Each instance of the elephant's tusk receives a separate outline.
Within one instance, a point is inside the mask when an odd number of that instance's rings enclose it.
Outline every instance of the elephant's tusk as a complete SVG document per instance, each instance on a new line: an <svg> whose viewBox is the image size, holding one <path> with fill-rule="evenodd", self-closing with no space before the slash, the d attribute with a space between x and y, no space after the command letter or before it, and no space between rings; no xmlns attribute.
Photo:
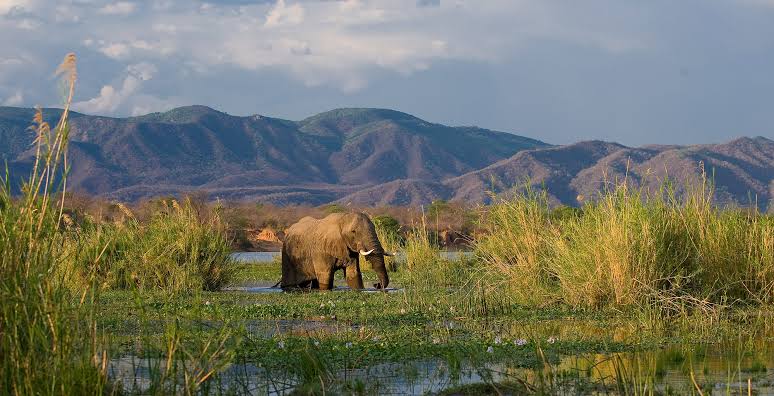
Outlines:
<svg viewBox="0 0 774 396"><path fill-rule="evenodd" d="M385 251L384 256L388 257L392 257L396 255L396 252L386 252Z"/></svg>
<svg viewBox="0 0 774 396"><path fill-rule="evenodd" d="M373 249L368 251L360 250L360 254L364 256L366 256L370 254L375 250Z"/></svg>

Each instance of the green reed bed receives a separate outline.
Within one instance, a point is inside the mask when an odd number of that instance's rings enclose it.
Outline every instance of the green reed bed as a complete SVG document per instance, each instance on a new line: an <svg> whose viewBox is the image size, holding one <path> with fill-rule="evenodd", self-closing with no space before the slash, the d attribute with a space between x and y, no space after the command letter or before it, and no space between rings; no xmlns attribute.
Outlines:
<svg viewBox="0 0 774 396"><path fill-rule="evenodd" d="M754 210L721 209L713 205L711 187L687 188L680 195L667 188L651 195L623 184L614 190L603 193L598 199L584 204L579 213L569 216L552 216L545 193L529 191L514 198L500 200L488 208L485 236L477 240L476 253L487 266L506 277L501 285L520 302L531 306L560 303L576 307L598 308L605 307L619 308L628 307L653 308L667 312L681 312L687 309L711 310L719 306L768 303L774 301L774 220Z"/></svg>
<svg viewBox="0 0 774 396"><path fill-rule="evenodd" d="M99 223L87 222L69 234L68 252L70 256L63 270L73 272L78 275L74 287L79 288L93 280L103 289L126 289L153 290L160 289L172 292L199 290L217 290L228 283L236 268L229 256L230 246L223 226L216 211L211 218L202 218L187 198L182 205L173 200L155 213L147 223L139 223L127 208L120 206L125 213L123 221L112 223Z"/></svg>

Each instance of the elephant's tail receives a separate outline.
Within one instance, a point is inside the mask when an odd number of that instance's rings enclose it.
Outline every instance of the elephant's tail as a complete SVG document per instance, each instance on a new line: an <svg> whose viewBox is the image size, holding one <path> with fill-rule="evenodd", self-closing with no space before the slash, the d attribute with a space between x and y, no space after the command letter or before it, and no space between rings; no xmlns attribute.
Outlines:
<svg viewBox="0 0 774 396"><path fill-rule="evenodd" d="M281 282L281 279L276 283L270 288L277 288L277 286L279 286Z"/></svg>

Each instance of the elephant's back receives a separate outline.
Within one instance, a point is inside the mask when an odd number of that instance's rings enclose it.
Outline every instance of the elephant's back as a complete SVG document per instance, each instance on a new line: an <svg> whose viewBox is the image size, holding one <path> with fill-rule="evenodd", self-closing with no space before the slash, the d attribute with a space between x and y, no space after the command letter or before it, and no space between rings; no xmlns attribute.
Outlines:
<svg viewBox="0 0 774 396"><path fill-rule="evenodd" d="M309 216L305 216L297 222L290 226L286 231L286 239L294 236L301 235L305 234L314 229L318 224L320 220L314 218Z"/></svg>

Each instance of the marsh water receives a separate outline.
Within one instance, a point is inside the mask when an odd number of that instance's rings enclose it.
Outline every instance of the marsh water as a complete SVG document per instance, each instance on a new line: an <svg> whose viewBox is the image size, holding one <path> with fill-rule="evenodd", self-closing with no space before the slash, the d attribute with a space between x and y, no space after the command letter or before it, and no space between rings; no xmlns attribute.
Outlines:
<svg viewBox="0 0 774 396"><path fill-rule="evenodd" d="M489 324L487 331L507 335L491 342L492 360L474 361L440 356L436 358L387 362L364 367L352 364L325 374L338 381L349 384L364 394L420 395L441 393L451 388L459 389L476 384L520 384L524 393L578 395L636 394L774 395L774 331L768 328L755 336L712 343L677 343L657 348L611 353L596 353L562 354L548 351L549 344L565 339L601 338L615 340L636 339L639 326L635 324L608 325L589 320L550 320L523 323L516 320ZM218 375L215 387L221 390L238 394L265 395L289 394L305 384L303 379L285 372L267 371L255 360L237 360ZM272 338L294 336L322 339L327 335L356 334L361 330L357 324L321 319L264 320L248 321L245 329L249 338ZM111 360L109 366L110 375L120 381L127 391L146 391L153 371L163 369L163 360L123 356ZM526 361L518 348L512 357L498 354L498 350L526 339L522 337L532 337L521 347L525 352L538 350L539 361ZM440 325L450 328L467 326L464 322L449 321ZM346 355L352 353L342 347L338 353Z"/></svg>
<svg viewBox="0 0 774 396"><path fill-rule="evenodd" d="M490 383L498 384L509 383L527 384L524 391L554 394L699 394L698 389L705 395L774 395L774 355L768 346L760 345L763 349L756 353L740 352L739 345L727 344L677 345L657 350L606 354L585 354L574 356L563 356L552 362L546 362L539 368L526 368L517 361L507 360L476 365L465 362L457 364L441 359L433 359L385 363L363 368L353 367L332 373L337 379L357 384L366 394L390 394L411 395L432 394L473 384ZM241 394L264 395L288 394L300 385L299 378L268 371L251 362L238 362L226 368L217 379L219 388ZM164 363L156 359L140 359L132 355L110 360L109 372L112 377L119 379L126 390L143 392L149 386L151 372L163 367ZM296 331L304 326L287 325L276 329ZM336 331L336 329L317 326L314 331Z"/></svg>
<svg viewBox="0 0 774 396"><path fill-rule="evenodd" d="M588 352L616 350L602 341L597 348L586 345L573 352L573 345L596 340L630 342L644 337L642 326L636 322L575 319L522 320L514 319L473 324L452 320L426 325L453 328L476 326L480 333L493 335L491 344L482 346L477 358L441 356L419 359L398 359L364 366L354 363L329 368L325 375L329 383L349 384L333 393L422 395L442 393L451 389L458 390L443 394L478 394L477 388L464 389L478 384L515 385L517 390L505 393L624 395L633 394L774 395L774 326L764 325L760 331L744 332L745 336L731 336L705 343L670 342L667 334L660 346L627 348L620 352ZM255 358L236 358L211 381L217 392L258 395L276 395L289 394L310 384L296 374L268 370ZM245 329L247 339L283 339L288 336L319 339L363 332L359 325L322 316L314 318L246 320ZM129 393L148 391L154 374L164 369L165 359L134 356L130 354L112 358L108 363L109 374ZM282 290L260 283L227 288L223 293L281 293ZM232 255L238 262L271 262L279 252L243 252ZM345 362L357 362L356 355L346 348L339 348L334 353L346 358ZM405 290L398 288L389 290L399 297ZM551 349L552 344L563 344L563 349ZM447 252L455 258L467 253ZM334 292L348 291L347 287L339 287Z"/></svg>

